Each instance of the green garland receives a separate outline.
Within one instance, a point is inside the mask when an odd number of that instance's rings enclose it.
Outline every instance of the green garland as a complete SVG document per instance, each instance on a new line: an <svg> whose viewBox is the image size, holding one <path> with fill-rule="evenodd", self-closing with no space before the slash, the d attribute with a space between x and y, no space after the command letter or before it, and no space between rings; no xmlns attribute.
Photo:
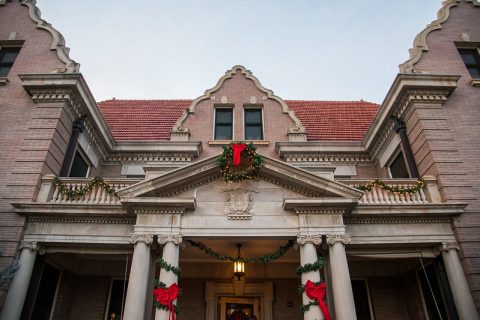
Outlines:
<svg viewBox="0 0 480 320"><path fill-rule="evenodd" d="M168 311L170 310L167 305L164 305L160 303L155 299L153 299L154 306L159 309L166 310L164 311ZM167 289L167 287L165 283L160 281L156 281L154 285L154 289L159 288ZM179 309L177 305L175 305L175 314L180 314ZM182 292L181 289L179 289L179 296Z"/></svg>
<svg viewBox="0 0 480 320"><path fill-rule="evenodd" d="M315 271L319 271L323 266L323 259L321 256L316 262L312 263L308 263L302 266L297 267L296 272L297 275L300 275L304 273Z"/></svg>
<svg viewBox="0 0 480 320"><path fill-rule="evenodd" d="M160 268L171 272L178 276L182 270L178 267L173 266L167 262L162 258L158 258L157 262Z"/></svg>
<svg viewBox="0 0 480 320"><path fill-rule="evenodd" d="M319 305L318 301L316 300L312 300L314 301L311 301L307 304L303 305L302 304L301 311L303 314L309 310L311 306L315 305Z"/></svg>
<svg viewBox="0 0 480 320"><path fill-rule="evenodd" d="M251 163L248 168L240 172L236 173L234 172L233 159L233 153L232 144L240 144L244 142L232 142L227 146L223 146L223 151L222 155L218 158L217 162L220 167L220 170L226 181L231 181L238 182L244 180L248 180L252 179L258 175L260 168L263 164L263 160L261 156L256 153L256 147L251 143L247 144L243 152L241 152L246 154Z"/></svg>
<svg viewBox="0 0 480 320"><path fill-rule="evenodd" d="M80 198L85 195L91 192L94 188L101 187L106 192L110 194L116 195L115 190L107 183L106 183L102 177L97 176L85 186L75 190L71 187L73 186L68 186L62 181L57 177L54 178L53 182L57 189L61 194L66 195L69 200L72 200Z"/></svg>
<svg viewBox="0 0 480 320"><path fill-rule="evenodd" d="M241 260L246 263L253 262L271 262L276 260L283 256L289 249L293 247L294 243L294 240L289 240L285 245L281 246L275 251L262 256L251 258L242 258ZM237 258L235 257L220 254L212 249L208 247L204 244L200 242L196 242L191 240L187 240L192 246L197 248L203 251L207 254L219 260L225 261L226 260L233 261L231 262L237 261Z"/></svg>
<svg viewBox="0 0 480 320"><path fill-rule="evenodd" d="M370 182L365 185L361 185L355 186L355 188L364 191L371 191L373 187L377 186L387 191L392 192L403 194L409 193L409 194L418 192L421 189L426 185L425 180L422 178L418 178L413 186L409 187L400 187L388 185L383 181L379 179L376 179Z"/></svg>

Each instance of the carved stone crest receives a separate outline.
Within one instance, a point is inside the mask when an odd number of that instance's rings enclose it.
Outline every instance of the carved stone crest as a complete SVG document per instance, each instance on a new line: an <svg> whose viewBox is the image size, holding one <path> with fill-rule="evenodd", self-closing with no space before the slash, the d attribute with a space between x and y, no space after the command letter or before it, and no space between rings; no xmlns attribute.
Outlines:
<svg viewBox="0 0 480 320"><path fill-rule="evenodd" d="M230 220L247 220L252 218L252 213L253 201L252 192L258 192L252 189L240 188L236 188L234 189L225 190L226 194L225 212Z"/></svg>

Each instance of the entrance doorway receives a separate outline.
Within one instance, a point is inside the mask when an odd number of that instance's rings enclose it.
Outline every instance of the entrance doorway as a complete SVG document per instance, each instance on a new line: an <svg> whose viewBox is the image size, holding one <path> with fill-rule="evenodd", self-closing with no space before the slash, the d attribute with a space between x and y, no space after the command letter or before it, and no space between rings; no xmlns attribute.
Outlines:
<svg viewBox="0 0 480 320"><path fill-rule="evenodd" d="M255 316L258 320L262 319L259 316L260 312L259 307L259 298L247 298L225 297L219 298L220 312L219 320L249 320Z"/></svg>

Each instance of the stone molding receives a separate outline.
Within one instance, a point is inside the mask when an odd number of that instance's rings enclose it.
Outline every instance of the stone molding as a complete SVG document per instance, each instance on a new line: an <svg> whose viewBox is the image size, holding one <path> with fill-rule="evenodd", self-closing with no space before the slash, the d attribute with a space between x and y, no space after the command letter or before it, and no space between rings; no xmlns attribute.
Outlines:
<svg viewBox="0 0 480 320"><path fill-rule="evenodd" d="M448 89L407 89L401 98L393 115L400 119L404 118L404 114L407 109L410 105L414 103L431 104L437 104L443 105L447 100L448 96L452 91Z"/></svg>
<svg viewBox="0 0 480 320"><path fill-rule="evenodd" d="M354 153L312 153L305 150L305 152L291 153L284 152L282 158L285 162L305 162L309 163L313 162L318 163L336 163L340 162L351 163L365 163L372 162L368 154Z"/></svg>
<svg viewBox="0 0 480 320"><path fill-rule="evenodd" d="M351 238L350 234L330 234L326 236L326 240L329 245L333 245L337 242L341 242L342 244L346 245L351 243Z"/></svg>
<svg viewBox="0 0 480 320"><path fill-rule="evenodd" d="M421 73L421 71L415 69L415 65L421 58L423 52L428 51L427 37L431 32L442 28L442 24L449 18L450 10L452 7L457 6L460 0L448 0L443 2L443 5L440 9L437 14L437 19L432 22L423 30L416 36L414 40L413 47L409 50L410 56L408 60L403 63L399 65L399 73Z"/></svg>
<svg viewBox="0 0 480 320"><path fill-rule="evenodd" d="M205 94L195 99L189 107L176 122L172 131L172 139L175 138L181 140L189 139L189 129L184 127L183 124L190 114L194 114L198 103L206 99L215 100L216 98L213 93L220 89L226 80L231 78L240 70L242 74L246 76L247 79L252 80L257 88L258 89L267 95L261 98L264 100L271 99L276 101L281 105L283 113L287 113L295 125L288 130L288 133L292 133L298 135L293 139L305 139L302 141L306 141L306 134L305 129L292 110L291 111L284 100L274 94L272 90L267 89L261 85L260 81L254 76L253 76L251 71L240 65L236 65L231 69L226 71L225 75L219 79L216 85L212 88L205 91ZM303 137L298 136L303 134Z"/></svg>
<svg viewBox="0 0 480 320"><path fill-rule="evenodd" d="M134 225L136 222L136 218L132 217L125 218L103 217L72 217L50 216L31 216L28 220L29 223L76 223L95 224L93 223L100 224L123 224Z"/></svg>
<svg viewBox="0 0 480 320"><path fill-rule="evenodd" d="M29 249L34 251L38 251L42 250L42 248L40 244L39 245L37 241L30 241L24 240L21 242L20 249Z"/></svg>
<svg viewBox="0 0 480 320"><path fill-rule="evenodd" d="M135 244L138 242L144 242L148 245L152 244L153 242L153 235L151 234L135 234L135 233L130 235L130 242L131 244Z"/></svg>
<svg viewBox="0 0 480 320"><path fill-rule="evenodd" d="M311 235L313 234L303 234L301 233L297 235L297 243L301 245L304 245L308 243L311 243L315 245L320 245L322 242L322 236L319 234Z"/></svg>
<svg viewBox="0 0 480 320"><path fill-rule="evenodd" d="M135 214L181 214L185 213L186 209L184 208L166 208L162 209L135 209L133 210Z"/></svg>
<svg viewBox="0 0 480 320"><path fill-rule="evenodd" d="M430 223L451 223L451 217L443 217L439 216L435 217L410 217L406 216L402 217L379 217L357 216L345 216L344 221L346 225L359 224L407 224Z"/></svg>
<svg viewBox="0 0 480 320"><path fill-rule="evenodd" d="M52 25L41 18L41 14L39 9L36 5L36 0L22 0L21 4L28 7L28 12L29 16L36 24L36 28L45 30L50 33L53 39L51 45L50 50L55 50L59 60L65 64L65 68L59 68L51 70L54 73L75 73L79 72L80 64L77 63L69 57L69 48L65 46L65 40L63 36L59 31L52 27Z"/></svg>
<svg viewBox="0 0 480 320"><path fill-rule="evenodd" d="M310 207L312 208L306 207L294 207L294 212L297 214L312 214L333 215L342 215L346 213L346 208L333 208L335 207L329 208L322 208Z"/></svg>
<svg viewBox="0 0 480 320"><path fill-rule="evenodd" d="M153 152L149 153L141 152L131 152L127 153L123 152L121 153L112 153L107 155L106 160L108 162L135 162L152 163L150 162L159 163L171 163L176 165L184 163L186 164L191 163L193 159L197 156L195 152L187 153L181 153L159 152Z"/></svg>
<svg viewBox="0 0 480 320"><path fill-rule="evenodd" d="M182 243L183 239L183 235L181 233L178 233L174 234L158 234L158 240L157 240L159 244L163 245L168 242L172 242L176 245L180 245Z"/></svg>

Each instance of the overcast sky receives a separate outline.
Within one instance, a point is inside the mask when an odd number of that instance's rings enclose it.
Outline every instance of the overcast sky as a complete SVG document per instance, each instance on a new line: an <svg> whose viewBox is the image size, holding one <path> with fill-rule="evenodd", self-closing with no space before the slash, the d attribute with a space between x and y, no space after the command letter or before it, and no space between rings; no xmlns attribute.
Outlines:
<svg viewBox="0 0 480 320"><path fill-rule="evenodd" d="M317 100L364 100L381 103L398 71L398 65L406 60L416 34L435 18L442 0L403 0L399 1L377 0L336 1L316 0L114 0L39 0L37 6L41 9L43 17L63 34L70 49L70 57L81 64L80 69L97 101L113 98L142 99L196 98L215 85L218 79L231 67L240 64L252 71L262 84L284 99Z"/></svg>

